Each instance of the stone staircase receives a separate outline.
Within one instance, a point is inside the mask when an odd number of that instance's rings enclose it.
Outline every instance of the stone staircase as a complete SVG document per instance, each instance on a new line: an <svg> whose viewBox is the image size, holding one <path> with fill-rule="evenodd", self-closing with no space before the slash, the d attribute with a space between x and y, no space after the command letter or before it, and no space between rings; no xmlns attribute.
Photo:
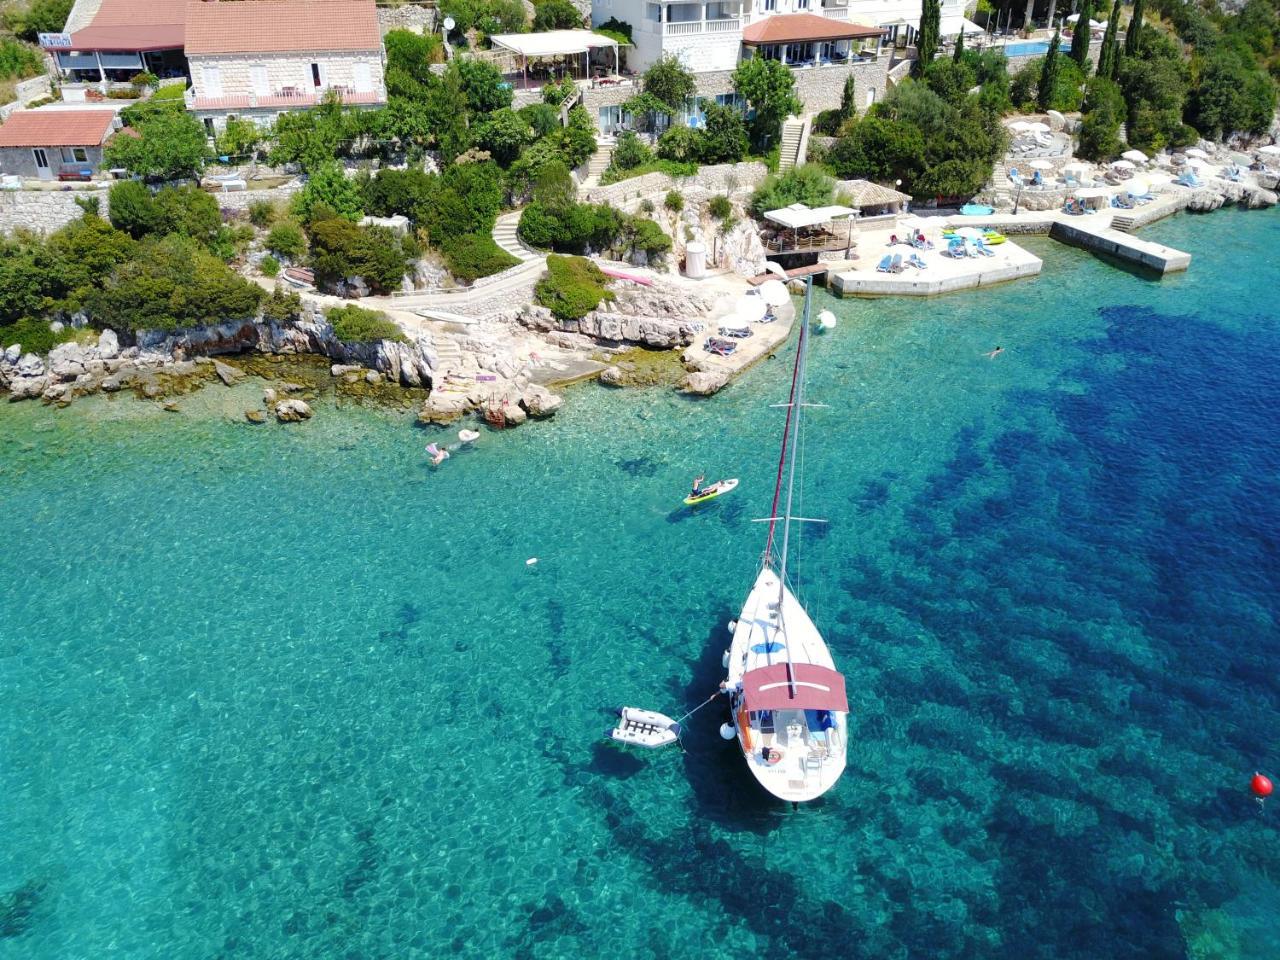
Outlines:
<svg viewBox="0 0 1280 960"><path fill-rule="evenodd" d="M522 262L538 259L540 255L526 247L522 244L517 235L517 231L520 218L520 211L514 211L500 216L497 220L492 235L496 245Z"/></svg>
<svg viewBox="0 0 1280 960"><path fill-rule="evenodd" d="M805 118L790 117L784 123L782 128L779 161L779 170L783 171L799 165L804 162L805 147L807 143L809 120Z"/></svg>
<svg viewBox="0 0 1280 960"><path fill-rule="evenodd" d="M1133 215L1124 213L1117 213L1113 215L1110 226L1114 230L1125 233L1131 233L1134 229L1136 225L1136 219Z"/></svg>
<svg viewBox="0 0 1280 960"><path fill-rule="evenodd" d="M580 186L585 188L599 185L601 176L610 165L616 142L613 138L600 138L597 142L597 149L588 162L586 175Z"/></svg>
<svg viewBox="0 0 1280 960"><path fill-rule="evenodd" d="M433 339L436 356L436 366L433 372L437 380L442 379L451 373L461 373L463 368L463 354L456 340L448 336L438 336Z"/></svg>

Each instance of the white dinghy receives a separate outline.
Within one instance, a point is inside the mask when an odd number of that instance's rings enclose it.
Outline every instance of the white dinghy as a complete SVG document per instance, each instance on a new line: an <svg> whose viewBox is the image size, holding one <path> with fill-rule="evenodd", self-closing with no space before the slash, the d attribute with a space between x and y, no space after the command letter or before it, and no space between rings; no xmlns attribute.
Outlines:
<svg viewBox="0 0 1280 960"><path fill-rule="evenodd" d="M668 716L652 711L631 707L622 707L618 709L619 719L615 727L607 731L607 735L617 742L652 748L667 746L678 741L681 730L679 723Z"/></svg>

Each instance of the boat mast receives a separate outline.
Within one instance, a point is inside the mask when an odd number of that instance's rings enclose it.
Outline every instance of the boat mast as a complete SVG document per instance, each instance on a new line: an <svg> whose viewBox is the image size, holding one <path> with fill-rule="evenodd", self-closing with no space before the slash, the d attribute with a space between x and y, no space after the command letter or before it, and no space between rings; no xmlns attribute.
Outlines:
<svg viewBox="0 0 1280 960"><path fill-rule="evenodd" d="M794 414L793 427L797 436L790 445L785 507L783 515L783 536L779 572L778 614L781 623L783 597L785 589L789 544L789 540L798 446L804 400L808 340L813 279L811 274L806 280L803 316L798 346L796 373L790 414Z"/></svg>

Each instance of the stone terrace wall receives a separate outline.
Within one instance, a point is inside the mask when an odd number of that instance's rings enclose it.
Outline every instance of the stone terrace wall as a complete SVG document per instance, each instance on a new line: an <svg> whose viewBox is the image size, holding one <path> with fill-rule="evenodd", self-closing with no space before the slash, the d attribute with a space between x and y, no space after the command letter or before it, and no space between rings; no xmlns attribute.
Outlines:
<svg viewBox="0 0 1280 960"><path fill-rule="evenodd" d="M429 7L408 4L398 7L379 7L377 11L379 25L383 33L396 29L408 29L417 32L434 32L436 23L436 9Z"/></svg>
<svg viewBox="0 0 1280 960"><path fill-rule="evenodd" d="M676 189L687 195L693 192L712 194L738 194L752 191L768 174L764 162L746 162L705 166L692 176L677 179L665 173L651 173L583 191L580 196L581 200L592 203L606 203L622 209L632 209L645 199L660 201L668 191Z"/></svg>
<svg viewBox="0 0 1280 960"><path fill-rule="evenodd" d="M42 233L50 233L81 217L84 211L75 203L75 197L98 197L100 202L100 212L103 217L108 216L108 198L106 189L68 191L0 191L0 232L8 233L18 228L30 229Z"/></svg>
<svg viewBox="0 0 1280 960"><path fill-rule="evenodd" d="M238 211L247 210L250 204L261 201L283 204L303 187L301 180L293 180L278 187L262 190L253 190L218 192L211 193L221 209Z"/></svg>

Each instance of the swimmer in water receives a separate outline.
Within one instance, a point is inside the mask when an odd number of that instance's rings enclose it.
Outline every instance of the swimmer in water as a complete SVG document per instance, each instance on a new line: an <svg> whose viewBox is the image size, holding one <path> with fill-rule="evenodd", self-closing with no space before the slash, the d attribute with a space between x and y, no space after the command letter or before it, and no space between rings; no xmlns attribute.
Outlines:
<svg viewBox="0 0 1280 960"><path fill-rule="evenodd" d="M989 359L993 359L997 356L1003 352L1003 347L998 345L995 349L984 355Z"/></svg>

